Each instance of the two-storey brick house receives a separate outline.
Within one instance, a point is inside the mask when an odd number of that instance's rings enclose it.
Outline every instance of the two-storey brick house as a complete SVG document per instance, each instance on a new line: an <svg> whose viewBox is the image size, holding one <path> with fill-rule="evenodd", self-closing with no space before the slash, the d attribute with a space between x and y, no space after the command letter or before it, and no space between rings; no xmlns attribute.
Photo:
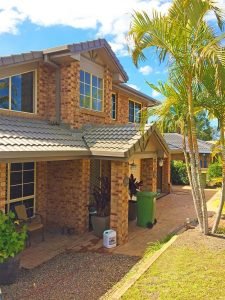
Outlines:
<svg viewBox="0 0 225 300"><path fill-rule="evenodd" d="M119 244L126 242L128 238L128 188L125 180L132 172L144 182L143 189L156 191L157 185L157 174L158 162L163 159L164 163L160 174L162 181L161 191L168 192L169 185L169 167L168 150L166 144L154 125L146 125L143 133L136 124L140 121L140 111L142 107L156 105L157 101L125 85L128 76L108 44L104 39L89 42L69 45L47 50L3 57L0 61L0 209L7 212L20 202L24 203L30 216L37 210L43 215L46 226L65 226L74 227L79 234L88 230L88 205L91 195L91 190L97 177L104 175L110 179L111 185L111 199L110 226L116 230ZM130 166L133 161L137 168L132 171Z"/></svg>

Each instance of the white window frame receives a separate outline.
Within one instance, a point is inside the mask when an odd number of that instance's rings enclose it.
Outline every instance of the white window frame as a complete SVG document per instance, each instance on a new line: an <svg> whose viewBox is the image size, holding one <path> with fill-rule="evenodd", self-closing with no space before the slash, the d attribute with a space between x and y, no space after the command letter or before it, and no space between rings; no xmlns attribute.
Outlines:
<svg viewBox="0 0 225 300"><path fill-rule="evenodd" d="M13 112L31 114L36 114L37 112L37 69L32 69L22 72L13 74L9 76L1 77L0 80L7 79L9 79L9 107L8 109L0 107L0 110L12 111ZM11 105L12 107L11 100L11 89L12 83L11 85L12 79L12 77L28 73L31 73L29 72L33 72L34 76L33 81L33 112L28 112L16 110L12 110Z"/></svg>
<svg viewBox="0 0 225 300"><path fill-rule="evenodd" d="M117 94L116 93L112 93L111 96L111 116L112 120L117 120ZM113 107L112 100L113 94L115 97L115 118L113 118L113 114L112 116L113 112Z"/></svg>
<svg viewBox="0 0 225 300"><path fill-rule="evenodd" d="M80 108L85 109L91 110L97 112L103 112L104 110L104 78L101 77L85 70L86 69L80 69L80 71L84 71L82 72L90 74L90 107L88 108L84 107L80 105L80 99L79 97L79 102ZM101 89L102 91L101 110L97 110L93 109L93 105L92 88L93 88L92 81L93 76L97 77L97 78L102 80L102 89ZM79 85L81 82L81 78L80 80L79 78ZM82 82L84 85L87 83L83 82ZM79 91L79 96L81 95ZM80 84L79 87L80 89ZM85 96L84 94L83 96Z"/></svg>
<svg viewBox="0 0 225 300"><path fill-rule="evenodd" d="M34 198L33 215L34 217L36 210L36 162L32 162L34 163L34 194L32 195L27 196L18 198L11 200L10 199L10 181L11 167L11 163L8 163L7 166L7 191L6 206L6 210L7 214L9 212L9 208L11 203L14 203L22 201L29 200L30 198ZM23 176L22 178L22 186L23 184ZM22 164L24 163L23 161ZM19 161L18 163L20 163ZM31 181L30 183L32 183Z"/></svg>
<svg viewBox="0 0 225 300"><path fill-rule="evenodd" d="M129 123L137 123L135 120L135 104L141 105L140 106L140 111L142 108L142 103L141 102L130 99L129 98L128 105L128 119ZM130 102L133 102L134 104L134 120L132 121L130 121L130 104L129 106ZM139 121L138 124L140 123ZM141 119L141 116L140 117Z"/></svg>

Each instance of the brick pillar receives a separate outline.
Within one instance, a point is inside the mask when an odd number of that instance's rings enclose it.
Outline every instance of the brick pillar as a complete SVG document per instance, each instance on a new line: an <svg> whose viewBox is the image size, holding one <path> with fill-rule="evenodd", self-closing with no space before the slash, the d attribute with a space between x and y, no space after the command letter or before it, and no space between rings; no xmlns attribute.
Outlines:
<svg viewBox="0 0 225 300"><path fill-rule="evenodd" d="M157 190L157 159L153 158L150 158L146 159L141 159L141 175L140 177L142 181L143 179L143 185L142 190L145 191L151 191L156 192Z"/></svg>
<svg viewBox="0 0 225 300"><path fill-rule="evenodd" d="M124 178L129 176L129 167L127 163L115 161L111 161L111 203L110 224L110 228L114 229L117 233L117 244L123 244L128 241L128 187L124 185Z"/></svg>
<svg viewBox="0 0 225 300"><path fill-rule="evenodd" d="M36 212L40 213L42 216L45 224L46 224L47 210L47 195L48 197L47 188L47 162L45 161L43 162L37 162L36 165Z"/></svg>
<svg viewBox="0 0 225 300"><path fill-rule="evenodd" d="M162 191L163 193L167 193L170 192L170 159L168 158L164 158L164 160L162 172Z"/></svg>
<svg viewBox="0 0 225 300"><path fill-rule="evenodd" d="M74 182L74 184L79 184L76 187L75 193L78 195L77 204L77 220L76 231L79 233L83 233L88 230L89 224L89 215L88 208L90 193L90 160L86 159L82 159L84 160L81 160L79 176L77 183Z"/></svg>
<svg viewBox="0 0 225 300"><path fill-rule="evenodd" d="M6 164L4 163L0 163L0 210L4 212L5 212L5 208L6 194L6 170L7 172Z"/></svg>

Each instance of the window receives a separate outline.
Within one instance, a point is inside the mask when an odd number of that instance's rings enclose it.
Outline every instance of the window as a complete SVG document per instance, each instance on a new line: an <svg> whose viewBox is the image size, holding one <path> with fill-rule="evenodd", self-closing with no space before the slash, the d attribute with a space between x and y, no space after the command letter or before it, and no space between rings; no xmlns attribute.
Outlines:
<svg viewBox="0 0 225 300"><path fill-rule="evenodd" d="M89 73L82 70L80 72L80 106L84 108L91 109L97 111L102 111L103 93L103 79L93 75Z"/></svg>
<svg viewBox="0 0 225 300"><path fill-rule="evenodd" d="M34 75L34 71L29 72L1 79L0 80L0 109L7 109L15 111L34 113L34 100L35 96L34 87L34 81L35 76Z"/></svg>
<svg viewBox="0 0 225 300"><path fill-rule="evenodd" d="M207 156L206 154L203 154L200 160L200 164L201 168L207 168L208 167L208 163Z"/></svg>
<svg viewBox="0 0 225 300"><path fill-rule="evenodd" d="M33 216L35 208L35 162L27 162L25 163L14 163L8 164L7 196L6 205L6 211L14 211L14 207L20 204L24 204L26 208L28 216L31 217Z"/></svg>
<svg viewBox="0 0 225 300"><path fill-rule="evenodd" d="M112 94L111 101L111 106L112 104L111 111L111 118L115 120L117 119L117 99L116 94Z"/></svg>
<svg viewBox="0 0 225 300"><path fill-rule="evenodd" d="M141 109L141 104L133 101L129 100L129 122L136 123L140 123Z"/></svg>

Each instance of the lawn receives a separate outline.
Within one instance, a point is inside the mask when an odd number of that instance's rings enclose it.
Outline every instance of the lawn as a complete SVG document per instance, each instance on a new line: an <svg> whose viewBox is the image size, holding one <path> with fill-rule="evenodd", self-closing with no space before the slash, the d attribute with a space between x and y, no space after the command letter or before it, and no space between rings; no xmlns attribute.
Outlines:
<svg viewBox="0 0 225 300"><path fill-rule="evenodd" d="M220 238L202 236L197 230L189 230L179 237L171 247L165 252L160 257L139 279L124 295L121 299L138 299L163 299L180 299L184 300L195 299L225 299L225 286L224 282L225 274L225 240Z"/></svg>

